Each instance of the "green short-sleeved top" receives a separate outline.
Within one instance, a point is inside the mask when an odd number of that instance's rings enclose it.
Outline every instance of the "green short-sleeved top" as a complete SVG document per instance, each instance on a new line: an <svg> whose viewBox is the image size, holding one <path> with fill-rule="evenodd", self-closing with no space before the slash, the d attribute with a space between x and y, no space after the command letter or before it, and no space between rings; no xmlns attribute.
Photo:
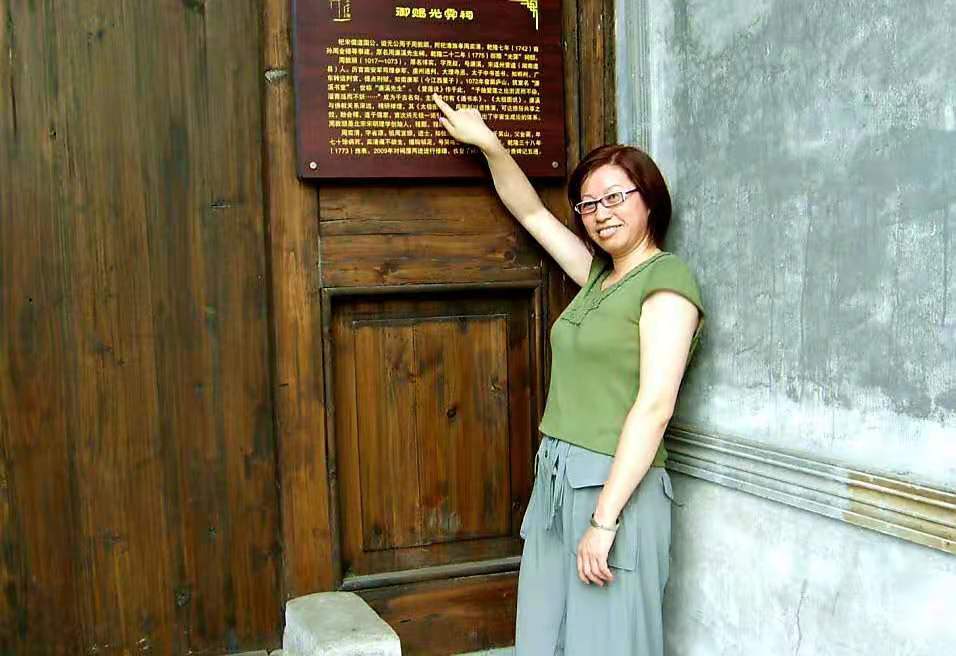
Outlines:
<svg viewBox="0 0 956 656"><path fill-rule="evenodd" d="M551 332L552 365L549 392L545 412L539 428L543 434L598 452L614 456L626 416L635 402L639 387L640 342L639 327L643 301L653 292L665 290L676 292L691 301L700 310L700 321L692 341L688 362L697 346L703 324L704 312L697 283L688 266L677 256L668 252L660 252L647 259L606 290L601 290L601 283L613 272L610 263L595 256L586 283L553 325ZM663 466L668 456L662 441L652 466Z"/></svg>

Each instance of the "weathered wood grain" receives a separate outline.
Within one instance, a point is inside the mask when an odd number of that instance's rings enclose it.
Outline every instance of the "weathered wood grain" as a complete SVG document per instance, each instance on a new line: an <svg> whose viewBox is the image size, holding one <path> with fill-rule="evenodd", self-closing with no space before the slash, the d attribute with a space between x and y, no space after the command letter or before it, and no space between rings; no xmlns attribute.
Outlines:
<svg viewBox="0 0 956 656"><path fill-rule="evenodd" d="M411 331L406 327L392 325L372 326L366 325L355 326L355 395L353 402L358 431L360 462L360 515L348 514L348 521L359 521L363 528L362 549L370 551L422 544L423 532L420 498L419 459L416 437L414 390L414 368Z"/></svg>
<svg viewBox="0 0 956 656"><path fill-rule="evenodd" d="M291 3L286 0L268 0L263 3L263 75L267 81L264 94L265 183L269 234L269 255L272 298L272 337L274 345L274 392L278 445L284 555L284 591L286 599L333 587L335 578L325 438L325 403L320 289L318 210L316 189L296 179L294 101L291 71Z"/></svg>
<svg viewBox="0 0 956 656"><path fill-rule="evenodd" d="M614 34L614 0L601 0L585 1L578 1L578 40L577 59L579 70L579 102L581 154L585 154L592 149L615 139L614 71L613 66Z"/></svg>
<svg viewBox="0 0 956 656"><path fill-rule="evenodd" d="M278 513L268 356L264 221L262 211L259 56L260 18L257 7L194 3L120 3L92 0L82 3L4 2L5 60L14 62L3 78L18 106L15 115L5 112L0 178L14 182L2 195L3 331L6 359L0 376L8 499L12 500L15 543L10 550L16 584L4 603L15 606L13 636L5 622L0 643L18 653L103 653L217 651L278 642Z"/></svg>
<svg viewBox="0 0 956 656"><path fill-rule="evenodd" d="M348 296L340 289L332 313L330 366L334 369L336 450L339 497L342 501L343 568L349 576L515 555L517 547L517 528L531 487L531 445L533 438L533 366L530 313L535 296L530 289L437 290L429 294Z"/></svg>
<svg viewBox="0 0 956 656"><path fill-rule="evenodd" d="M488 184L437 186L431 183L419 185L400 184L386 185L380 183L365 185L325 185L320 195L321 245L323 265L323 284L330 286L360 286L439 282L501 281L533 278L539 275L541 252L524 230L509 215Z"/></svg>
<svg viewBox="0 0 956 656"><path fill-rule="evenodd" d="M528 305L531 316L524 330L509 323L508 342L526 344L522 349L508 348L509 433L532 432L527 445L495 458L493 468L510 470L512 531L516 531L530 485L534 425L542 410L547 360L547 330L577 289L518 225L498 201L490 184L448 184L368 181L363 184L325 184L320 191L319 222L323 286L336 288L336 299L350 287L364 294L375 289L434 284L471 283L488 286L511 280L542 280L544 290ZM454 453L439 454L443 446L430 441L414 460L407 455L388 461L397 470L422 477L402 488L410 493L421 490L412 516L388 520L411 531L406 544L385 540L372 545L356 518L362 516L360 497L385 491L362 488L360 469L388 454L357 452L354 446L374 421L386 435L393 429L404 434L413 418L372 419L365 414L382 410L349 397L380 398L395 381L367 385L355 364L367 353L372 360L388 357L369 341L349 338L348 321L383 319L382 305L349 301L348 317L331 318L334 346L327 361L354 363L335 367L335 423L337 432L338 484L342 501L341 537L346 580L355 583L417 568L466 566L466 559L503 558L521 548L503 538L473 541L477 550L457 541L417 545L416 538L426 542L419 513L429 507L430 488L445 490L468 478L467 472L453 471ZM566 1L564 6L566 115L568 164L573 167L585 151L605 141L613 117L608 115L614 88L608 86L605 60L612 3ZM476 364L460 360L465 353L445 346L437 333L421 340L403 336L395 364L409 373L402 385L413 388L426 379L434 389L408 403L410 413L434 413L457 393L455 384L419 366L439 357L461 370L475 370ZM447 617L470 605L467 594L415 635L418 620L398 619L397 629L411 636L412 652L433 653L446 635L456 646L476 648L490 644L444 631L455 623ZM567 203L564 186L537 183L546 204L578 234L583 234ZM421 603L435 611L439 602L422 597L424 588L404 587L379 593L406 604ZM415 286L423 299L438 292ZM489 610L473 624L482 625L495 611ZM387 476L376 481L388 488L395 483ZM477 390L481 385L461 382L462 389ZM458 434L452 425L445 431L451 441ZM461 434L472 436L482 432L473 426ZM360 552L359 543L376 549ZM496 644L506 644L513 638L510 634ZM481 494L469 488L467 495Z"/></svg>
<svg viewBox="0 0 956 656"><path fill-rule="evenodd" d="M513 644L517 594L517 575L512 573L427 582L365 591L359 593L397 632L401 640L403 654L448 654L473 651Z"/></svg>
<svg viewBox="0 0 956 656"><path fill-rule="evenodd" d="M512 231L495 233L485 233L464 237L457 235L362 235L342 237L323 237L321 241L323 261L323 284L336 287L389 285L415 283L495 282L514 280L524 280L539 276L539 254L519 248L519 237Z"/></svg>
<svg viewBox="0 0 956 656"><path fill-rule="evenodd" d="M547 287L524 303L535 315L507 327L510 434L540 417L547 328L575 290L500 205L488 183L327 185L317 190L295 180L288 0L257 3L187 2L139 3L0 0L0 465L0 653L212 653L278 645L283 598L336 586L339 542L332 529L336 503L328 480L338 474L326 452L326 378L320 290L329 286L355 288L461 282L486 285L541 279ZM583 41L601 10L606 38L610 3L564 0L565 73L569 167L596 138L598 123L608 135L608 58ZM387 593L419 614L404 624L423 640L437 625L427 609L448 602L446 638L459 633L473 648L509 642L514 619L465 579ZM521 541L503 537L370 552L364 571L386 571L515 556ZM491 331L460 352L448 336L432 335L420 352L459 361L462 379L416 402L437 410L463 391L467 373L494 379L501 335ZM510 478L491 487L507 491L512 534L530 488L530 443L493 460ZM486 470L449 448L433 457L449 467L426 485L465 497L484 493L473 471ZM559 184L537 184L546 202L562 220L575 224ZM493 397L471 403L479 424L500 422ZM502 516L476 507L462 522L497 526ZM454 481L456 467L472 482Z"/></svg>
<svg viewBox="0 0 956 656"><path fill-rule="evenodd" d="M416 432L421 464L419 481L425 538L433 543L509 535L511 531L511 494L508 468L510 437L508 413L509 399L508 322L504 315L486 315L443 318L419 323L413 333L416 374ZM529 437L515 441L530 442L530 424L518 428ZM514 375L527 376L526 365Z"/></svg>
<svg viewBox="0 0 956 656"><path fill-rule="evenodd" d="M59 86L60 71L48 62L45 43L37 36L54 30L54 19L47 5L28 10L24 3L0 2L3 20L0 77L2 96L0 115L0 357L0 464L3 482L0 488L0 582L0 653L16 653L33 644L55 653L46 636L59 635L61 653L75 653L81 643L77 582L77 519L73 504L75 478L71 462L72 431L67 407L72 403L71 385L64 375L71 347L62 328L67 312L67 289L72 273L61 255L70 250L62 230L63 190L56 182L63 167L64 142L58 138L64 100L48 91Z"/></svg>
<svg viewBox="0 0 956 656"><path fill-rule="evenodd" d="M442 184L398 182L389 184L378 181L369 181L363 184L337 184L321 197L320 217L323 236L374 234L451 234L464 236L494 232L512 232L516 224L485 180L469 184L457 183Z"/></svg>

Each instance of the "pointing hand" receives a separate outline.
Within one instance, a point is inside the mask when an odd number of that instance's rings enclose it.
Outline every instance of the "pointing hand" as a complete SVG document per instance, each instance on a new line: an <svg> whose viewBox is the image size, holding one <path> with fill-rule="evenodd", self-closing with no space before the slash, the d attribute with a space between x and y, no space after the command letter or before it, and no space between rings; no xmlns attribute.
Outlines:
<svg viewBox="0 0 956 656"><path fill-rule="evenodd" d="M438 95L431 96L443 115L439 117L439 121L452 137L461 142L476 146L484 152L498 145L498 138L485 124L479 111L473 108L462 108L455 110Z"/></svg>

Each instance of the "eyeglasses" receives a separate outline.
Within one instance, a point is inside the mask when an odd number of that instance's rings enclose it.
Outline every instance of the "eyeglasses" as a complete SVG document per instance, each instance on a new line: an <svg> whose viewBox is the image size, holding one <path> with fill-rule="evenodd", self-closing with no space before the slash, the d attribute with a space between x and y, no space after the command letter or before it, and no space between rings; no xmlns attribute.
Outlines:
<svg viewBox="0 0 956 656"><path fill-rule="evenodd" d="M614 207L623 203L629 194L638 191L638 187L623 191L615 191L607 194L597 199L581 201L574 206L574 210L581 215L589 214L595 212L599 203L606 208Z"/></svg>

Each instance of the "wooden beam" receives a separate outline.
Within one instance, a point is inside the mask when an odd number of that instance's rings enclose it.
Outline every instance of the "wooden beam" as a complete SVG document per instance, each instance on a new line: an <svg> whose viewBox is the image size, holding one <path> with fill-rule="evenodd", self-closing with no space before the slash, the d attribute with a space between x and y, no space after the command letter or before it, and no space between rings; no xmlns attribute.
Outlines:
<svg viewBox="0 0 956 656"><path fill-rule="evenodd" d="M284 593L286 599L316 591L333 589L335 579L333 566L326 445L319 255L318 202L316 190L297 179L295 164L295 123L290 33L291 23L289 0L266 0L263 11L264 141L265 159L264 180L269 241L269 272L271 284L271 322L274 363L275 418L277 429L284 565Z"/></svg>
<svg viewBox="0 0 956 656"><path fill-rule="evenodd" d="M579 108L581 124L580 135L582 156L597 146L614 141L616 137L615 88L614 59L614 0L578 0L577 49L580 85Z"/></svg>

